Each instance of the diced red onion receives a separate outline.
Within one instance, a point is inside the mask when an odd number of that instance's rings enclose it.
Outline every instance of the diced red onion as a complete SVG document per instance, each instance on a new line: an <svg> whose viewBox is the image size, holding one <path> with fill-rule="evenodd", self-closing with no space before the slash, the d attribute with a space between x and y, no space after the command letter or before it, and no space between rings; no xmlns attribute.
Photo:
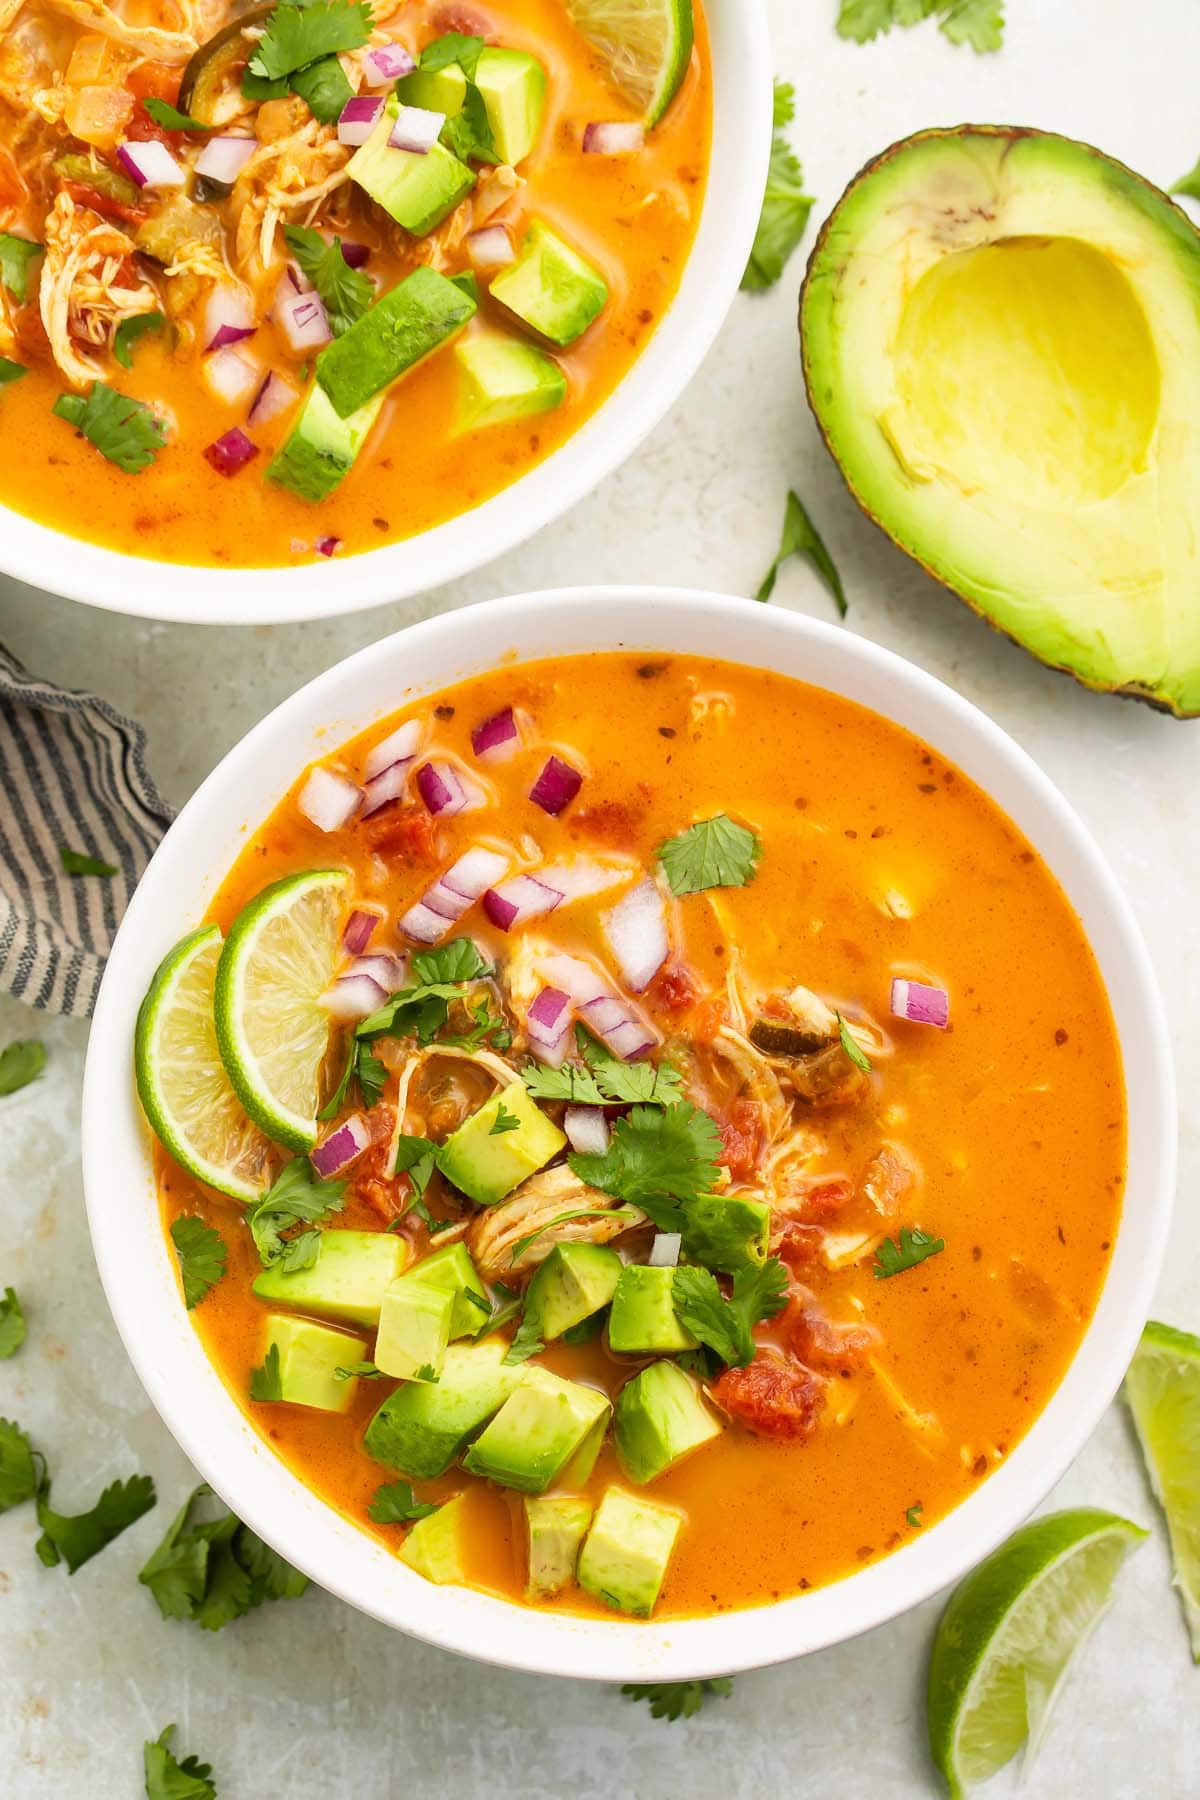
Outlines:
<svg viewBox="0 0 1200 1800"><path fill-rule="evenodd" d="M337 136L340 143L347 146L358 147L365 143L379 121L385 104L383 98L366 95L353 97L346 102L337 121Z"/></svg>
<svg viewBox="0 0 1200 1800"><path fill-rule="evenodd" d="M489 883L505 873L512 861L508 856L475 846L457 859L423 894L420 901L400 919L400 929L418 941L428 943L439 941L481 895L485 898Z"/></svg>
<svg viewBox="0 0 1200 1800"><path fill-rule="evenodd" d="M606 980L583 960L564 954L544 958L541 967L546 979L567 992L586 1026L623 1060L632 1060L657 1044L659 1037L634 1007L613 993Z"/></svg>
<svg viewBox="0 0 1200 1800"><path fill-rule="evenodd" d="M593 1106L573 1106L566 1107L563 1119L563 1129L574 1151L578 1153L602 1155L607 1150L609 1141L609 1128L603 1109Z"/></svg>
<svg viewBox="0 0 1200 1800"><path fill-rule="evenodd" d="M156 190L179 188L186 183L186 171L171 154L164 143L155 138L137 142L125 141L118 145L115 158L126 174L141 188Z"/></svg>
<svg viewBox="0 0 1200 1800"><path fill-rule="evenodd" d="M550 987L542 987L534 998L526 1014L526 1030L533 1053L541 1061L553 1066L561 1065L568 1047L572 1017L570 996L562 990Z"/></svg>
<svg viewBox="0 0 1200 1800"><path fill-rule="evenodd" d="M285 268L277 285L272 306L272 317L278 318L286 305L298 295L312 291L310 285L300 274L294 265L289 263Z"/></svg>
<svg viewBox="0 0 1200 1800"><path fill-rule="evenodd" d="M368 818L403 795L406 789L413 759L407 758L393 763L365 783L363 817Z"/></svg>
<svg viewBox="0 0 1200 1800"><path fill-rule="evenodd" d="M269 371L263 380L249 409L248 422L252 424L264 424L292 406L298 398L295 388L283 377L274 371Z"/></svg>
<svg viewBox="0 0 1200 1800"><path fill-rule="evenodd" d="M359 242L344 240L341 245L341 251L344 260L349 267L357 269L364 267L370 259L372 253L370 246Z"/></svg>
<svg viewBox="0 0 1200 1800"><path fill-rule="evenodd" d="M370 1128L360 1114L354 1114L348 1118L320 1144L310 1152L310 1160L318 1175L326 1179L335 1176L348 1167L369 1148L372 1140Z"/></svg>
<svg viewBox="0 0 1200 1800"><path fill-rule="evenodd" d="M445 114L418 107L401 105L388 140L390 147L418 154L427 154L438 140L446 121Z"/></svg>
<svg viewBox="0 0 1200 1800"><path fill-rule="evenodd" d="M932 1025L941 1029L949 1028L949 995L945 989L896 977L891 984L891 1011L894 1016L916 1023Z"/></svg>
<svg viewBox="0 0 1200 1800"><path fill-rule="evenodd" d="M436 944L444 937L449 927L449 921L418 902L399 920L399 928L409 937L415 941L426 944Z"/></svg>
<svg viewBox="0 0 1200 1800"><path fill-rule="evenodd" d="M436 816L451 817L481 804L482 796L466 782L456 767L450 763L430 761L422 764L416 772L416 785L429 812Z"/></svg>
<svg viewBox="0 0 1200 1800"><path fill-rule="evenodd" d="M207 347L211 349L219 347L216 342L219 335L228 328L245 332L252 330L255 324L254 298L246 287L233 281L223 281L214 284L206 299L203 318L203 336ZM233 341L227 338L223 342Z"/></svg>
<svg viewBox="0 0 1200 1800"><path fill-rule="evenodd" d="M564 898L564 893L532 875L522 874L496 888L490 888L483 896L484 910L490 922L505 932L528 919L544 916L561 904Z"/></svg>
<svg viewBox="0 0 1200 1800"><path fill-rule="evenodd" d="M258 448L239 427L234 427L206 447L203 452L206 459L217 472L226 477L231 477L259 454Z"/></svg>
<svg viewBox="0 0 1200 1800"><path fill-rule="evenodd" d="M516 254L510 236L504 226L496 224L483 227L467 235L466 243L472 260L476 268L484 271L500 268L514 262Z"/></svg>
<svg viewBox="0 0 1200 1800"><path fill-rule="evenodd" d="M355 909L351 913L343 931L342 946L347 953L353 956L360 956L366 949L374 932L381 922L381 914L363 909Z"/></svg>
<svg viewBox="0 0 1200 1800"><path fill-rule="evenodd" d="M585 153L606 155L620 155L636 153L642 150L645 144L645 129L640 122L621 121L617 122L593 122L586 125L581 145Z"/></svg>
<svg viewBox="0 0 1200 1800"><path fill-rule="evenodd" d="M366 85L373 88L386 86L412 72L416 67L415 58L400 44L388 44L375 47L363 58L363 72Z"/></svg>
<svg viewBox="0 0 1200 1800"><path fill-rule="evenodd" d="M658 1232L652 1242L647 1260L648 1265L652 1267L674 1267L678 1265L681 1249L681 1234Z"/></svg>
<svg viewBox="0 0 1200 1800"><path fill-rule="evenodd" d="M511 856L476 846L464 853L440 878L441 885L470 903L478 899L511 865Z"/></svg>
<svg viewBox="0 0 1200 1800"><path fill-rule="evenodd" d="M472 729L471 739L473 751L477 757L498 761L505 760L513 754L519 745L520 735L511 705L484 720Z"/></svg>
<svg viewBox="0 0 1200 1800"><path fill-rule="evenodd" d="M399 761L412 759L420 748L423 732L422 720L408 719L368 752L364 766L364 774L368 780Z"/></svg>
<svg viewBox="0 0 1200 1800"><path fill-rule="evenodd" d="M317 764L311 769L297 798L297 804L301 813L320 830L328 833L342 828L358 809L362 799L362 792L353 782Z"/></svg>
<svg viewBox="0 0 1200 1800"><path fill-rule="evenodd" d="M376 982L388 995L398 990L403 980L404 963L402 958L389 952L378 952L357 956L340 979L365 976Z"/></svg>
<svg viewBox="0 0 1200 1800"><path fill-rule="evenodd" d="M246 163L259 146L256 137L244 135L217 135L208 139L194 166L197 175L225 187L233 186Z"/></svg>
<svg viewBox="0 0 1200 1800"><path fill-rule="evenodd" d="M259 371L236 351L230 348L221 348L206 358L202 365L205 379L216 395L229 406L239 403L256 390L259 384Z"/></svg>
<svg viewBox="0 0 1200 1800"><path fill-rule="evenodd" d="M572 901L597 895L620 883L627 881L635 866L625 862L609 863L586 858L577 858L565 863L546 865L537 871L538 879L548 886L560 890L565 901Z"/></svg>
<svg viewBox="0 0 1200 1800"><path fill-rule="evenodd" d="M543 767L528 797L544 811L553 816L562 812L578 793L582 785L583 776L555 755L551 755Z"/></svg>
<svg viewBox="0 0 1200 1800"><path fill-rule="evenodd" d="M276 316L280 329L290 349L298 356L303 356L331 342L332 334L324 305L316 293L306 292L288 297L277 307Z"/></svg>
<svg viewBox="0 0 1200 1800"><path fill-rule="evenodd" d="M669 951L666 911L662 896L654 880L648 876L625 894L603 920L604 930L626 986L634 992L642 992L665 961Z"/></svg>
<svg viewBox="0 0 1200 1800"><path fill-rule="evenodd" d="M205 347L206 351L212 352L241 341L255 334L254 325L249 326L222 324Z"/></svg>
<svg viewBox="0 0 1200 1800"><path fill-rule="evenodd" d="M364 1018L382 1006L389 996L387 991L370 976L364 974L341 977L320 997L320 1002L333 1018L341 1022L355 1022Z"/></svg>
<svg viewBox="0 0 1200 1800"><path fill-rule="evenodd" d="M341 547L342 540L336 536L324 535L315 540L313 548L316 553L327 558L332 558Z"/></svg>

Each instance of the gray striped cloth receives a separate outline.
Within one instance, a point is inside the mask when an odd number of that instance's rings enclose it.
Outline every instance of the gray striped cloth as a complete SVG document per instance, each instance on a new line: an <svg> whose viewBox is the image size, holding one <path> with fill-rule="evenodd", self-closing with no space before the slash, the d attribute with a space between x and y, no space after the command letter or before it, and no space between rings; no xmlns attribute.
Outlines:
<svg viewBox="0 0 1200 1800"><path fill-rule="evenodd" d="M112 938L139 878L172 816L145 767L143 730L94 695L62 689L35 679L0 644L0 988L38 1009L76 1016L91 1015ZM63 849L88 855L116 868L112 876L68 876L62 864Z"/></svg>

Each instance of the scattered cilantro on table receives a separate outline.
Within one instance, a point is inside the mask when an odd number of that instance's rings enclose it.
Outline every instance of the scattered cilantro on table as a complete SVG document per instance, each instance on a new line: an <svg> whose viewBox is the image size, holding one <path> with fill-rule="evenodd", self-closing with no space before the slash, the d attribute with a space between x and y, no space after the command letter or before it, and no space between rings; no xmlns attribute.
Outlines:
<svg viewBox="0 0 1200 1800"><path fill-rule="evenodd" d="M127 473L138 473L150 465L167 440L165 424L147 404L123 394L102 382L95 381L86 396L75 394L62 394L52 409L53 413L73 426L107 459Z"/></svg>
<svg viewBox="0 0 1200 1800"><path fill-rule="evenodd" d="M0 1513L33 1498L38 1491L38 1474L34 1452L27 1436L16 1423L0 1417Z"/></svg>
<svg viewBox="0 0 1200 1800"><path fill-rule="evenodd" d="M43 1045L37 1040L19 1040L8 1044L0 1054L0 1097L13 1094L36 1080L46 1065L47 1054Z"/></svg>
<svg viewBox="0 0 1200 1800"><path fill-rule="evenodd" d="M872 1066L868 1057L852 1034L841 1013L837 1012L835 1016L838 1024L840 1045L842 1049L852 1064L863 1073L870 1073Z"/></svg>
<svg viewBox="0 0 1200 1800"><path fill-rule="evenodd" d="M699 822L664 843L659 849L659 858L673 893L679 896L723 886L744 886L753 878L761 852L760 842L753 832L722 813Z"/></svg>
<svg viewBox="0 0 1200 1800"><path fill-rule="evenodd" d="M9 1285L0 1296L0 1360L8 1359L15 1354L26 1338L26 1325L19 1297L14 1289Z"/></svg>
<svg viewBox="0 0 1200 1800"><path fill-rule="evenodd" d="M1005 20L1004 0L841 0L837 23L838 34L863 44L896 26L910 26L930 17L937 17L943 33L956 45L967 44L980 53L1000 50L1002 46Z"/></svg>
<svg viewBox="0 0 1200 1800"><path fill-rule="evenodd" d="M162 329L166 322L165 315L157 311L151 311L126 318L118 325L113 338L112 351L117 362L127 370L132 368L134 348L143 336Z"/></svg>
<svg viewBox="0 0 1200 1800"><path fill-rule="evenodd" d="M227 1248L219 1232L194 1215L181 1215L172 1221L170 1232L179 1263L186 1308L190 1311L201 1302L224 1274L227 1257Z"/></svg>
<svg viewBox="0 0 1200 1800"><path fill-rule="evenodd" d="M163 98L151 96L143 98L141 104L152 121L162 129L169 131L207 133L213 130L215 126L203 122L180 110Z"/></svg>
<svg viewBox="0 0 1200 1800"><path fill-rule="evenodd" d="M60 845L59 853L61 865L65 873L72 877L83 877L87 876L110 877L120 873L117 867L89 854L77 851Z"/></svg>
<svg viewBox="0 0 1200 1800"><path fill-rule="evenodd" d="M781 567L792 555L803 555L809 560L836 603L839 615L844 618L848 611L848 603L839 573L822 539L803 504L793 489L788 492L780 548L755 595L757 601L766 603L772 596Z"/></svg>
<svg viewBox="0 0 1200 1800"><path fill-rule="evenodd" d="M675 1683L622 1684L621 1692L626 1698L636 1701L648 1701L652 1718L673 1721L694 1716L709 1697L727 1698L732 1692L732 1678L713 1678Z"/></svg>
<svg viewBox="0 0 1200 1800"><path fill-rule="evenodd" d="M630 1104L672 1105L682 1097L682 1077L670 1063L656 1065L643 1061L627 1064L611 1056L581 1025L576 1024L576 1042L586 1067L567 1062L555 1069L532 1061L521 1073L527 1089L534 1098L561 1101L581 1105Z"/></svg>
<svg viewBox="0 0 1200 1800"><path fill-rule="evenodd" d="M106 1486L93 1508L78 1515L64 1515L53 1511L50 1505L50 1481L47 1473L42 1473L35 1502L42 1535L35 1544L36 1553L45 1566L52 1567L64 1560L71 1575L156 1505L156 1493L153 1481L148 1476L138 1475Z"/></svg>
<svg viewBox="0 0 1200 1800"><path fill-rule="evenodd" d="M1170 193L1189 196L1200 200L1200 160L1198 160L1194 168L1171 187Z"/></svg>
<svg viewBox="0 0 1200 1800"><path fill-rule="evenodd" d="M750 259L741 283L742 290L756 292L765 290L778 282L788 261L802 239L814 201L803 190L802 168L782 131L795 117L794 87L776 80L774 92L774 132L764 201Z"/></svg>
<svg viewBox="0 0 1200 1800"><path fill-rule="evenodd" d="M196 1756L188 1756L180 1763L169 1746L177 1726L169 1725L157 1739L144 1743L144 1771L146 1800L217 1800L217 1791L210 1764L200 1762Z"/></svg>
<svg viewBox="0 0 1200 1800"><path fill-rule="evenodd" d="M287 244L301 271L313 285L325 309L333 336L340 336L367 311L374 298L374 288L369 278L346 262L339 236L328 242L316 231L304 226L286 225L284 234Z"/></svg>
<svg viewBox="0 0 1200 1800"><path fill-rule="evenodd" d="M247 1220L264 1268L288 1258L290 1246L282 1234L298 1224L316 1225L343 1208L346 1180L325 1180L317 1175L307 1157L295 1157L286 1164L268 1192L247 1211ZM308 1262L292 1260L288 1267L292 1270L310 1265L315 1256L315 1248ZM292 1252L293 1258L309 1255L307 1250Z"/></svg>
<svg viewBox="0 0 1200 1800"><path fill-rule="evenodd" d="M368 1507L368 1517L377 1523L410 1523L432 1515L439 1509L439 1504L417 1500L410 1484L404 1481L396 1481L379 1487Z"/></svg>
<svg viewBox="0 0 1200 1800"><path fill-rule="evenodd" d="M717 1180L717 1158L721 1148L720 1134L711 1116L685 1100L663 1109L638 1104L615 1123L608 1149L602 1154L570 1153L568 1163L579 1180L641 1210L662 1231L681 1231L684 1223L683 1205L712 1192Z"/></svg>
<svg viewBox="0 0 1200 1800"><path fill-rule="evenodd" d="M163 1618L194 1621L203 1629L215 1631L267 1601L301 1596L309 1582L233 1514L221 1509L208 1518L205 1502L213 1498L210 1487L201 1483L187 1499L162 1540L139 1574L139 1581L150 1590Z"/></svg>
<svg viewBox="0 0 1200 1800"><path fill-rule="evenodd" d="M0 387L15 382L28 373L27 367L5 356L0 356Z"/></svg>
<svg viewBox="0 0 1200 1800"><path fill-rule="evenodd" d="M877 1279L889 1278L911 1269L927 1259L944 1251L945 1243L943 1239L931 1237L919 1228L901 1227L898 1243L886 1237L878 1247L873 1265L873 1271Z"/></svg>
<svg viewBox="0 0 1200 1800"><path fill-rule="evenodd" d="M43 253L43 244L6 232L0 232L0 281L18 304L24 304L28 296L28 273L30 263Z"/></svg>
<svg viewBox="0 0 1200 1800"><path fill-rule="evenodd" d="M267 1404L282 1402L281 1366L278 1345L272 1341L267 1350L263 1365L251 1368L249 1383L249 1397L254 1402Z"/></svg>
<svg viewBox="0 0 1200 1800"><path fill-rule="evenodd" d="M672 1289L675 1312L681 1323L730 1367L744 1367L753 1360L756 1346L751 1332L754 1325L777 1314L785 1304L789 1275L783 1263L774 1257L760 1267L739 1270L734 1277L730 1296L725 1298L714 1275L707 1269L687 1265L676 1269Z"/></svg>

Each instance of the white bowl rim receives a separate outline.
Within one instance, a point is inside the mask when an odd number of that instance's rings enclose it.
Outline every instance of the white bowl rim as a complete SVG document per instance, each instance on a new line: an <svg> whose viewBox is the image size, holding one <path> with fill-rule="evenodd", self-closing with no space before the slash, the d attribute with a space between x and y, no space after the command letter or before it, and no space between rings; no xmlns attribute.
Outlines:
<svg viewBox="0 0 1200 1800"><path fill-rule="evenodd" d="M0 504L0 572L99 609L150 619L218 625L290 622L348 614L403 599L461 577L519 545L574 506L628 459L682 395L708 353L730 310L749 259L764 192L771 140L773 72L764 0L705 0L713 52L714 148L700 222L678 292L628 373L609 397L557 450L490 499L420 534L352 556L293 566L248 569L186 564L136 557L68 535Z"/></svg>
<svg viewBox="0 0 1200 1800"><path fill-rule="evenodd" d="M1038 1506L1084 1444L1119 1385L1149 1309L1170 1223L1176 1156L1174 1075L1166 1023L1151 965L1129 905L1085 827L1048 777L1000 727L943 683L889 651L834 625L730 597L690 590L579 587L500 599L424 621L356 653L285 700L232 749L186 804L149 866L117 936L93 1021L83 1087L82 1157L89 1224L105 1293L135 1369L162 1419L206 1480L252 1528L313 1579L371 1616L443 1648L517 1669L610 1681L678 1681L765 1666L846 1640L925 1600L971 1568ZM473 671L586 648L706 655L781 671L860 701L928 741L993 796L1054 871L1085 927L1109 991L1125 1064L1129 1134L1128 1185L1108 1275L1093 1320L1050 1402L1003 1464L952 1512L894 1552L830 1585L763 1607L706 1618L648 1622L582 1619L528 1609L475 1590L431 1586L310 1492L256 1433L219 1380L179 1302L150 1180L147 1135L133 1092L128 1063L138 1002L159 957L201 913L246 837L245 812L262 819L305 762L404 703L397 691L432 692Z"/></svg>

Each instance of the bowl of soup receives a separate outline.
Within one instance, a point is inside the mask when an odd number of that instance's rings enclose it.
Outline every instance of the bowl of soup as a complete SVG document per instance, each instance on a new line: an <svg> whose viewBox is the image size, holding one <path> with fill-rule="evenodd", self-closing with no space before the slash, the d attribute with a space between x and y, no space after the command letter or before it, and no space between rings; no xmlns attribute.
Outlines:
<svg viewBox="0 0 1200 1800"><path fill-rule="evenodd" d="M346 660L274 711L213 771L170 829L122 923L97 1006L85 1083L83 1158L92 1239L117 1324L153 1403L206 1480L284 1557L365 1612L440 1645L526 1669L609 1679L677 1679L765 1664L842 1640L929 1596L985 1554L1048 1494L1112 1398L1142 1326L1167 1231L1175 1158L1172 1072L1159 998L1129 909L1075 813L1023 752L969 703L915 667L843 630L732 598L667 590L576 590L500 600L415 626ZM194 1234L224 1245L223 1273L181 1286Z"/></svg>
<svg viewBox="0 0 1200 1800"><path fill-rule="evenodd" d="M152 617L220 623L303 619L371 606L437 585L512 547L596 487L674 403L714 339L744 272L762 200L771 130L771 69L761 0L684 0L666 46L649 31L640 66L592 0L380 1L295 23L300 7L205 0L182 27L177 9L125 5L67 13L47 0L24 0L0 29L0 403L7 435L23 447L0 472L0 564L7 573L101 607Z"/></svg>

